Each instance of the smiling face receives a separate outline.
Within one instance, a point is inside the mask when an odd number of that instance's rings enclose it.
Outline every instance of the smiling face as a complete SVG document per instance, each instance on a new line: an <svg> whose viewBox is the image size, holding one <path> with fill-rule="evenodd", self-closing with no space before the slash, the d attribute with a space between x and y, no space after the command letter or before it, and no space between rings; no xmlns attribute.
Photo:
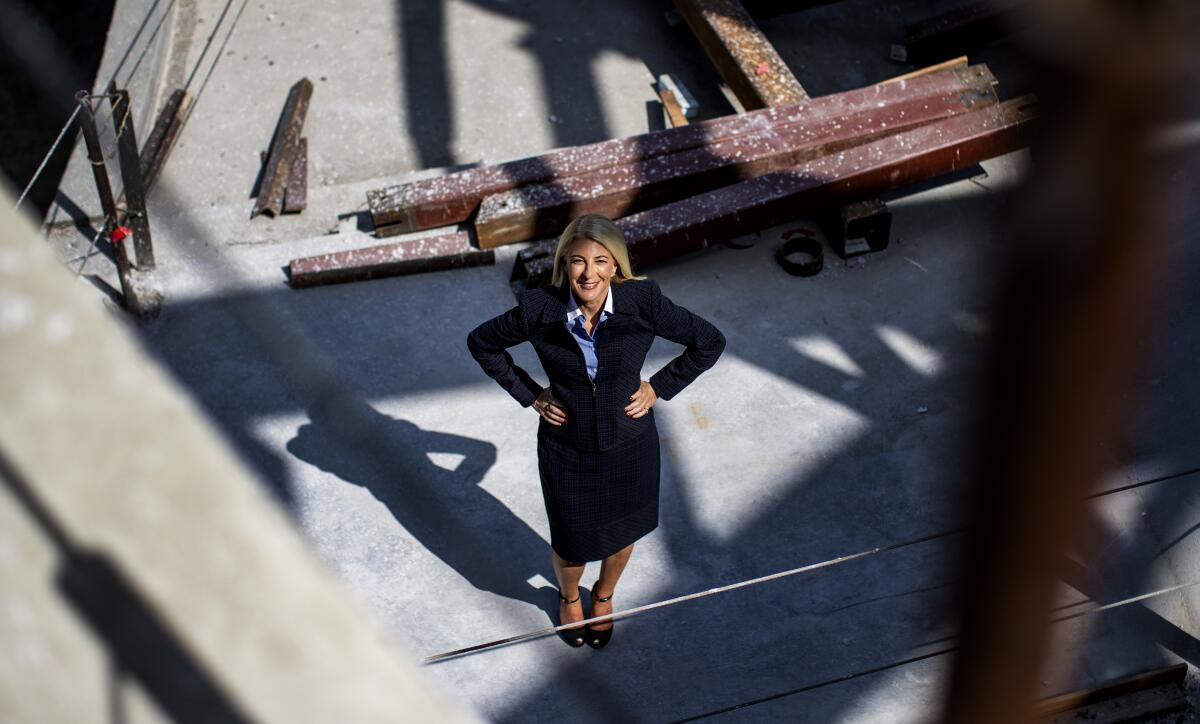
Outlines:
<svg viewBox="0 0 1200 724"><path fill-rule="evenodd" d="M605 246L593 240L581 237L573 241L568 247L564 256L565 272L576 300L582 305L593 303L603 304L607 296L611 279L616 269L616 265L611 254Z"/></svg>

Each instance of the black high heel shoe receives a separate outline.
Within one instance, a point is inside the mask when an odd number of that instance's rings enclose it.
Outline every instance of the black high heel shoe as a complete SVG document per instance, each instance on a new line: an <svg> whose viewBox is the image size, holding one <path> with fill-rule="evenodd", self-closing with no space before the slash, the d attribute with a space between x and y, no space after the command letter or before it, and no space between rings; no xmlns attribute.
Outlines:
<svg viewBox="0 0 1200 724"><path fill-rule="evenodd" d="M614 625L610 619L609 628L601 630L595 630L590 624L586 628L586 643L594 649L599 649L604 647L608 643L612 636ZM610 602L613 594L611 594L607 597L600 597L596 595L594 585L591 591L591 596L593 603L598 602L606 603Z"/></svg>
<svg viewBox="0 0 1200 724"><path fill-rule="evenodd" d="M577 648L583 646L585 629L574 629L572 630L561 630L557 632L558 636L566 643L571 646ZM577 594L576 598L572 600L567 600L559 590L558 595L560 601L569 605L576 603L580 600L580 595ZM560 625L561 623L561 615L560 617Z"/></svg>

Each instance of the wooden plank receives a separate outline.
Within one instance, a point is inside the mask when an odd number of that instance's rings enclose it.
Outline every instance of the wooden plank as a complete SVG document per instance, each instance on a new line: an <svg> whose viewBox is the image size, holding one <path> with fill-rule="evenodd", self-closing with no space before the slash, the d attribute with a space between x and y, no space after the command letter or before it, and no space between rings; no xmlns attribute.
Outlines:
<svg viewBox="0 0 1200 724"><path fill-rule="evenodd" d="M392 186L368 192L367 197L374 224L381 236L389 232L402 233L463 222L471 215L486 196L524 186L538 184L611 166L639 163L651 158L697 147L779 125L846 113L872 105L889 96L884 83L804 101L793 105L707 120L685 126L553 151L537 156L469 169L449 175ZM906 83L906 92L915 95L938 95L950 88L968 89L978 86L983 78L996 81L986 66L978 65L934 73Z"/></svg>
<svg viewBox="0 0 1200 724"><path fill-rule="evenodd" d="M1064 694L1040 700L1036 705L1036 718L1045 718L1137 692L1169 685L1182 686L1186 676L1187 664L1177 664L1130 676L1096 687Z"/></svg>
<svg viewBox="0 0 1200 724"><path fill-rule="evenodd" d="M660 156L636 165L618 166L492 195L482 201L474 228L481 248L489 248L557 233L574 218L583 213L596 213L614 218L781 169L911 128L999 102L992 87L986 83L968 93L954 88L940 96L911 96L902 85L891 85L878 102L849 114L815 118L809 122L786 125L666 156Z"/></svg>
<svg viewBox="0 0 1200 724"><path fill-rule="evenodd" d="M289 274L292 288L298 288L444 270L471 266L490 265L495 263L494 251L482 251L472 246L468 232L458 231L450 233L363 248L317 255L292 260L289 265Z"/></svg>
<svg viewBox="0 0 1200 724"><path fill-rule="evenodd" d="M964 68L968 66L968 58L965 54L946 61L914 70L910 72L888 79L883 83L894 83L902 81L906 81L940 71L949 69L960 68Z"/></svg>
<svg viewBox="0 0 1200 724"><path fill-rule="evenodd" d="M282 213L287 177L291 170L314 85L306 78L301 78L290 90L271 142L257 199L250 218L266 212L276 217Z"/></svg>
<svg viewBox="0 0 1200 724"><path fill-rule="evenodd" d="M963 114L813 160L784 171L776 172L620 219L617 224L621 228L637 268L714 245L749 232L906 185L930 179L1025 146L1035 115L1033 99L1026 97ZM517 264L535 268L553 252L555 241L550 239L518 252ZM518 280L526 273L517 268L513 276Z"/></svg>
<svg viewBox="0 0 1200 724"><path fill-rule="evenodd" d="M739 0L674 0L675 7L688 24L722 77L746 110L794 104L807 98L807 94Z"/></svg>
<svg viewBox="0 0 1200 724"><path fill-rule="evenodd" d="M669 126L673 128L685 126L689 123L679 102L676 98L674 93L671 89L660 86L658 90L660 101L664 109L664 113Z"/></svg>

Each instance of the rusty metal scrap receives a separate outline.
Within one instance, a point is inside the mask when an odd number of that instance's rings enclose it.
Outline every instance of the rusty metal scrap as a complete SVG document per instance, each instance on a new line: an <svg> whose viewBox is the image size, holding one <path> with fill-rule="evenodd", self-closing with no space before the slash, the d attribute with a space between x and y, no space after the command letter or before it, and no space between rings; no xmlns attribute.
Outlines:
<svg viewBox="0 0 1200 724"><path fill-rule="evenodd" d="M303 78L291 87L269 148L257 199L251 217L267 212L276 217L282 213L287 182L299 145L304 122L314 85L307 78Z"/></svg>
<svg viewBox="0 0 1200 724"><path fill-rule="evenodd" d="M367 198L372 219L380 236L448 225L466 220L486 196L530 185L539 184L608 167L642 163L652 158L686 150L791 123L806 122L853 112L905 94L938 94L940 88L956 88L965 93L985 82L995 83L995 79L984 65L967 68L953 68L909 80L902 84L881 84L806 100L792 105L717 118L679 127L548 152L542 155L473 168L440 177L368 191ZM888 89L900 87L900 92Z"/></svg>
<svg viewBox="0 0 1200 724"><path fill-rule="evenodd" d="M795 166L623 218L619 222L635 264L640 267L710 246L747 232L903 186L943 175L1024 146L1036 113L1032 98L1020 98L917 128ZM512 278L518 282L544 270L554 248L554 240L547 240L519 252Z"/></svg>
<svg viewBox="0 0 1200 724"><path fill-rule="evenodd" d="M153 270L155 266L150 227L145 204L145 197L131 102L127 91L110 88L110 102L113 113L114 130L117 138L119 164L122 180L125 205L125 223L132 229L137 268L143 271Z"/></svg>
<svg viewBox="0 0 1200 724"><path fill-rule="evenodd" d="M155 124L140 153L140 165L144 192L148 194L154 185L163 167L181 128L183 118L190 103L190 96L182 89L177 89L172 92L157 118Z"/></svg>
<svg viewBox="0 0 1200 724"><path fill-rule="evenodd" d="M283 209L283 213L298 213L306 209L307 185L307 138L301 138L290 168L285 189Z"/></svg>
<svg viewBox="0 0 1200 724"><path fill-rule="evenodd" d="M746 110L792 104L807 98L807 94L776 51L738 0L674 0L675 7L688 24L722 77Z"/></svg>
<svg viewBox="0 0 1200 724"><path fill-rule="evenodd" d="M474 224L481 249L557 233L574 217L583 213L598 213L614 218L785 168L911 128L997 103L997 98L987 75L979 76L976 86L966 89L956 84L940 85L941 94L911 93L905 84L888 85L877 94L877 102L844 115L814 117L811 121L784 125L670 155L656 157L641 164L617 166L497 194L483 200Z"/></svg>
<svg viewBox="0 0 1200 724"><path fill-rule="evenodd" d="M827 216L825 222L827 237L836 252L843 258L885 249L889 243L892 215L884 202L876 197L867 200L846 204Z"/></svg>
<svg viewBox="0 0 1200 724"><path fill-rule="evenodd" d="M292 287L298 288L474 266L495 264L494 252L489 250L482 251L472 246L468 232L457 231L450 233L363 248L317 255L292 260L289 265L289 274Z"/></svg>

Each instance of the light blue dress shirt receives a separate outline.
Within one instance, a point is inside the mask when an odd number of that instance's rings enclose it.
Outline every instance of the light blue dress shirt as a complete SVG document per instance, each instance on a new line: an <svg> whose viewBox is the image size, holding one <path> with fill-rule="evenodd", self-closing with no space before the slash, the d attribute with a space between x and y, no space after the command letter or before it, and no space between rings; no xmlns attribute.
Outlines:
<svg viewBox="0 0 1200 724"><path fill-rule="evenodd" d="M565 322L568 330L580 348L585 360L586 369L590 379L594 382L598 364L595 348L596 338L603 324L613 313L613 292L610 284L605 304L598 321L590 336L584 326L584 312L580 307L568 284L569 304L569 310Z"/></svg>

